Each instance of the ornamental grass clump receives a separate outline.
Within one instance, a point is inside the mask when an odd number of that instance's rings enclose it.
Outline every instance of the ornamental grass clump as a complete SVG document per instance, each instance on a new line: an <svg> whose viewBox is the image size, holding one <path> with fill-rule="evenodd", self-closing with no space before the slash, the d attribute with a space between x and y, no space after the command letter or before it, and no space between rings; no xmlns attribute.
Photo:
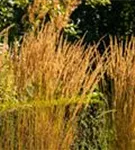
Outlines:
<svg viewBox="0 0 135 150"><path fill-rule="evenodd" d="M134 150L135 148L135 50L135 39L133 36L130 40L130 42L127 38L126 42L122 41L123 42L117 42L119 41L115 38L114 40L111 39L110 47L111 53L110 57L111 57L110 67L109 65L108 73L111 78L113 82L113 87L112 85L113 90L112 95L112 102L113 106L112 106L116 111L113 116L116 135L116 145L115 149L122 150Z"/></svg>
<svg viewBox="0 0 135 150"><path fill-rule="evenodd" d="M63 37L54 25L53 23L48 23L38 31L33 31L25 35L22 43L19 48L16 44L11 50L11 55L7 52L0 56L0 74L1 78L0 83L0 143L0 149L6 150L11 149L46 150L63 150L61 149L68 150L73 142L76 128L76 116L83 103L88 104L90 101L90 96L87 96L92 93L95 87L103 75L107 68L109 60L107 50L102 57L99 55L96 45L88 46L87 50L83 44L83 39L72 44L65 39Z"/></svg>

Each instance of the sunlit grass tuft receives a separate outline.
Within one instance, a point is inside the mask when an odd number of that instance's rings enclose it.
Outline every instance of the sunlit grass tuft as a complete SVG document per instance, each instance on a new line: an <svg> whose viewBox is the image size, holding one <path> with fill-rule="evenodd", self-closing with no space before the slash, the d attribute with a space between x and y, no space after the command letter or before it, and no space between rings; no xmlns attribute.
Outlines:
<svg viewBox="0 0 135 150"><path fill-rule="evenodd" d="M96 45L90 46L86 49L82 43L83 39L75 43L71 44L58 32L52 23L48 24L37 33L31 32L25 35L20 48L16 44L11 50L13 54L3 53L0 57L0 99L0 149L6 150L11 149L17 149L24 150L22 149L35 150L59 150L61 149L68 150L74 140L74 136L76 127L76 115L81 108L82 104L87 104L90 102L92 93L107 68L109 60L107 51L103 56L99 55Z"/></svg>
<svg viewBox="0 0 135 150"><path fill-rule="evenodd" d="M117 39L113 40L111 39L110 47L111 51L111 59L110 66L108 70L110 76L113 82L112 88L112 98L113 108L117 111L114 115L114 121L116 133L116 149L125 150L134 150L135 148L135 142L134 144L135 136L135 86L135 39L133 36L129 42L128 38L124 44L124 41L120 42L119 43Z"/></svg>

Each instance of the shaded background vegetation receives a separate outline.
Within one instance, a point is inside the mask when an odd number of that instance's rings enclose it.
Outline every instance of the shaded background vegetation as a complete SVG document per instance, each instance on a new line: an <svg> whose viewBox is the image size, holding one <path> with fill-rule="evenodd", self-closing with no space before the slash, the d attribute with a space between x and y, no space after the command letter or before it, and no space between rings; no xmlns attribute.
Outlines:
<svg viewBox="0 0 135 150"><path fill-rule="evenodd" d="M121 1L113 0L111 2L111 4L103 5L98 5L98 4L95 6L94 7L90 5L85 5L85 2L84 2L72 13L71 18L75 21L73 22L78 23L79 28L82 32L81 35L83 35L87 30L87 35L85 41L88 42L95 40L97 41L98 40L105 35L111 35L120 37L121 36L128 36L134 34L135 34L135 25L134 27L135 21L135 15L134 17L135 11L135 1L129 1L125 0Z"/></svg>
<svg viewBox="0 0 135 150"><path fill-rule="evenodd" d="M124 39L125 36L130 36L135 33L135 15L134 17L135 11L135 2L126 0L121 1L115 0L111 0L111 3L105 3L106 1L105 0L99 1L86 0L82 0L81 4L72 12L71 17L71 22L75 25L73 25L71 30L70 30L73 35L70 39L73 40L77 36L73 36L76 34L80 36L83 36L87 31L87 34L84 41L88 43L94 41L98 41L99 39L105 35L111 35L121 37L122 35ZM30 23L27 17L27 8L32 2L32 0L21 0L23 1L15 0L4 0L0 1L0 31L12 24L15 24L14 28L12 28L10 36L12 37L11 40L14 37L23 35L26 30L28 30L28 26L30 26Z"/></svg>

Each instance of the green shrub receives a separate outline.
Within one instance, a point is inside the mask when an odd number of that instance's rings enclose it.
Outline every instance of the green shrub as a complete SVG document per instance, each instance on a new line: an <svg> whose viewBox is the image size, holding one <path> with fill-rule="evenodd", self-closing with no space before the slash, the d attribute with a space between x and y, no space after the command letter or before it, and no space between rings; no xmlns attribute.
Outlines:
<svg viewBox="0 0 135 150"><path fill-rule="evenodd" d="M108 114L113 112L109 111L108 110L108 105L106 100L101 92L97 89L96 89L91 96L91 98L90 102L87 107L84 105L78 115L78 125L75 142L74 143L72 147L73 150L109 150L110 148L111 143L114 141L114 135L113 128L110 128L109 123L109 118Z"/></svg>

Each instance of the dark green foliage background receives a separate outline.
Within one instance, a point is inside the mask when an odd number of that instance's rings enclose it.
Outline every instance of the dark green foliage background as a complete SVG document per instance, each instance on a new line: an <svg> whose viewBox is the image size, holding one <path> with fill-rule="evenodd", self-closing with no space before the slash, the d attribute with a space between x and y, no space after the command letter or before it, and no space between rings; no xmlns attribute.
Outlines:
<svg viewBox="0 0 135 150"><path fill-rule="evenodd" d="M82 31L80 35L81 36L83 36L84 33L88 33L87 34L85 38L85 42L88 43L94 41L98 41L101 37L110 35L115 36L122 39L123 40L126 36L130 36L135 34L135 1L121 0L122 1L116 0L111 0L111 4L104 5L100 5L98 4L94 7L90 5L86 5L86 1L84 0L82 4L72 13L71 18L75 22L73 23L78 24L79 30L81 30ZM108 39L109 38L104 39L107 41Z"/></svg>
<svg viewBox="0 0 135 150"><path fill-rule="evenodd" d="M27 7L30 2L29 0L0 0L0 32L1 32L6 28L10 26L12 26L12 28L10 28L9 33L9 41L12 42L17 38L18 39L22 37L26 29L26 23L23 19L24 14L25 15L27 8Z"/></svg>
<svg viewBox="0 0 135 150"><path fill-rule="evenodd" d="M74 12L72 13L71 18L73 22L76 25L72 27L77 28L78 36L76 36L77 33L72 29L75 33L76 34L72 34L69 36L74 36L76 37L71 37L71 41L75 39L79 36L83 36L83 34L87 32L85 39L85 43L88 43L93 41L97 41L102 37L106 35L111 35L121 37L122 35L124 39L125 36L131 36L129 35L135 34L135 5L135 1L131 1L125 0L121 1L111 0L111 4L106 4L104 0L102 0L102 4L96 0L93 4L93 0L82 0L82 2ZM14 28L13 28L11 33L12 37L11 39L17 36L22 36L27 29L28 27L28 21L27 23L25 19L23 19L27 12L27 6L33 1L31 0L0 0L0 31L12 24L14 24ZM72 32L71 30L70 33Z"/></svg>

